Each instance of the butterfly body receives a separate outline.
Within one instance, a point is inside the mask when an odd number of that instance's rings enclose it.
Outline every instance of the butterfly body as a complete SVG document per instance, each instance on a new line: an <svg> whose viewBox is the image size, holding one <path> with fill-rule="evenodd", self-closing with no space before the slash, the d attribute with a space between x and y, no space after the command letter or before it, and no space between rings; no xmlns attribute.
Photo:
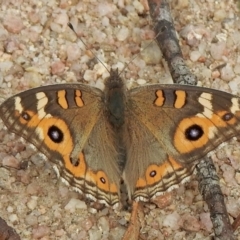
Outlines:
<svg viewBox="0 0 240 240"><path fill-rule="evenodd" d="M104 91L82 84L60 84L32 89L16 95L6 100L0 107L0 116L9 130L24 138L31 143L53 163L55 168L64 181L89 198L111 205L119 204L120 181L123 177L131 200L147 201L171 188L190 176L199 160L223 142L239 134L240 125L240 117L239 98L230 94L211 89L181 85L150 85L127 90L117 71L112 70L110 78L106 82Z"/></svg>

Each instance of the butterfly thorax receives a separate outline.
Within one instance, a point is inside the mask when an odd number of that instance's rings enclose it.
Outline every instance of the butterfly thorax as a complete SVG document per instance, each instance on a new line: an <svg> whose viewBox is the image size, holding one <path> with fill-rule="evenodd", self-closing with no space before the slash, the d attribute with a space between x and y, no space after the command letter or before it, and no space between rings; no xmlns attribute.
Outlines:
<svg viewBox="0 0 240 240"><path fill-rule="evenodd" d="M123 82L119 75L118 70L112 70L111 68L110 77L106 80L105 85L105 100L107 108L106 110L108 115L109 121L113 127L113 128L120 129L123 125L125 121L125 101L126 103L125 87Z"/></svg>

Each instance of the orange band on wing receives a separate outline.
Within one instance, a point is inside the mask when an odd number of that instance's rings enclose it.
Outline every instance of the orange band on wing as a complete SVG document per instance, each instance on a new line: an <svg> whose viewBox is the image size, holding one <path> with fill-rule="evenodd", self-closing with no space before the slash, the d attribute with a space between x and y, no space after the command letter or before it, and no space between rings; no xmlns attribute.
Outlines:
<svg viewBox="0 0 240 240"><path fill-rule="evenodd" d="M175 99L174 107L178 109L182 108L185 104L186 102L186 92L181 90L177 90L175 91L176 97L176 101Z"/></svg>
<svg viewBox="0 0 240 240"><path fill-rule="evenodd" d="M136 187L139 188L143 188L148 185L153 185L156 183L160 182L161 180L169 175L175 171L179 169L184 168L182 166L171 157L169 155L169 157L163 164L159 165L153 164L148 167L143 178L139 178L136 184Z"/></svg>
<svg viewBox="0 0 240 240"><path fill-rule="evenodd" d="M79 107L83 107L84 105L84 103L81 96L82 96L82 92L79 90L75 90L75 101L77 106Z"/></svg>
<svg viewBox="0 0 240 240"><path fill-rule="evenodd" d="M58 98L57 100L59 105L64 109L68 109L68 103L66 99L66 90L59 90L57 93Z"/></svg>
<svg viewBox="0 0 240 240"><path fill-rule="evenodd" d="M74 175L72 176L79 177L83 178L85 176L87 167L86 164L84 156L85 155L81 152L79 155L78 160L77 158L78 164L77 163L76 167L70 159L69 155L64 156L64 161L66 169Z"/></svg>
<svg viewBox="0 0 240 240"><path fill-rule="evenodd" d="M155 99L154 104L159 107L163 106L165 99L163 93L163 91L161 90L157 90L156 93L157 98Z"/></svg>
<svg viewBox="0 0 240 240"><path fill-rule="evenodd" d="M230 124L231 125L235 124L237 120L234 116L228 121L223 121L223 116L229 112L226 111L219 111L217 112L212 114L211 118L206 118L203 114L202 118L201 115L195 116L188 118L183 119L179 124L174 135L174 145L179 152L182 153L188 153L192 151L202 147L208 143L210 139L212 139L215 135L217 131L217 128L221 128L226 127ZM194 125L197 125L201 127L203 134L199 139L192 141L188 139L187 139L185 130Z"/></svg>

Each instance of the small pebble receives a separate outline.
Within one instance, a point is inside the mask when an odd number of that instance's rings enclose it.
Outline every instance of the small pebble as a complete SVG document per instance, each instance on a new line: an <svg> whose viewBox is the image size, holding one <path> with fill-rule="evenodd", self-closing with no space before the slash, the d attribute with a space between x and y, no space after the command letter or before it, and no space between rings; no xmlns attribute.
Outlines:
<svg viewBox="0 0 240 240"><path fill-rule="evenodd" d="M35 216L31 214L28 214L30 215L27 215L26 219L25 217L26 224L31 225L29 226L34 226L38 224L38 220L37 216Z"/></svg>
<svg viewBox="0 0 240 240"><path fill-rule="evenodd" d="M179 221L181 217L180 216L177 212L174 212L165 216L163 222L163 226L167 227L171 227L169 228L176 230L180 228Z"/></svg>
<svg viewBox="0 0 240 240"><path fill-rule="evenodd" d="M57 14L54 20L54 22L61 25L66 26L69 21L69 17L67 13L64 11L63 11L59 14Z"/></svg>
<svg viewBox="0 0 240 240"><path fill-rule="evenodd" d="M238 171L235 175L235 178L238 184L240 185L240 173Z"/></svg>
<svg viewBox="0 0 240 240"><path fill-rule="evenodd" d="M226 203L227 210L230 215L235 218L237 218L239 216L240 210L240 205L239 201L237 201L232 197L228 197L228 201Z"/></svg>
<svg viewBox="0 0 240 240"><path fill-rule="evenodd" d="M87 206L85 202L78 199L73 198L71 199L70 200L64 208L66 210L71 211L69 212L74 212L76 208L77 210L77 208L80 209L87 209Z"/></svg>
<svg viewBox="0 0 240 240"><path fill-rule="evenodd" d="M17 215L15 214L10 214L9 217L9 221L13 224L15 225L16 224L19 222L19 219Z"/></svg>
<svg viewBox="0 0 240 240"><path fill-rule="evenodd" d="M75 61L80 58L81 54L81 51L78 45L76 44L71 44L69 45L68 45L66 50L67 54L67 60L71 62L74 61Z"/></svg>
<svg viewBox="0 0 240 240"><path fill-rule="evenodd" d="M8 31L11 33L17 34L21 32L21 31L24 27L23 23L22 18L16 15L11 14L13 15L8 15L3 18L3 25L7 30Z"/></svg>
<svg viewBox="0 0 240 240"><path fill-rule="evenodd" d="M179 0L177 1L177 5L180 9L184 8L187 8L189 5L189 0Z"/></svg>
<svg viewBox="0 0 240 240"><path fill-rule="evenodd" d="M2 161L2 165L6 167L11 167L17 169L19 168L20 161L14 157L10 155L9 156L5 156Z"/></svg>
<svg viewBox="0 0 240 240"><path fill-rule="evenodd" d="M97 77L96 71L94 70L86 70L83 76L84 80L87 81L95 81Z"/></svg>
<svg viewBox="0 0 240 240"><path fill-rule="evenodd" d="M201 224L206 228L209 233L213 232L212 231L213 226L211 221L210 214L211 213L202 213L198 216L200 217Z"/></svg>
<svg viewBox="0 0 240 240"><path fill-rule="evenodd" d="M119 41L124 41L128 38L129 34L129 29L125 27L122 27L118 32L116 36Z"/></svg>
<svg viewBox="0 0 240 240"><path fill-rule="evenodd" d="M12 206L8 206L7 209L8 212L11 213L12 213L14 209L13 208Z"/></svg>
<svg viewBox="0 0 240 240"><path fill-rule="evenodd" d="M63 73L65 69L65 64L63 62L59 61L55 62L51 65L51 71L53 75L59 75L63 74Z"/></svg>
<svg viewBox="0 0 240 240"><path fill-rule="evenodd" d="M102 236L102 234L101 230L95 229L90 229L88 233L89 233L89 240L100 240Z"/></svg>
<svg viewBox="0 0 240 240"><path fill-rule="evenodd" d="M221 168L223 172L223 175L224 179L228 185L236 184L236 181L234 177L235 175L235 171L233 167L228 164L225 164L225 163L221 165Z"/></svg>
<svg viewBox="0 0 240 240"><path fill-rule="evenodd" d="M195 62L199 60L198 59L201 57L201 53L198 51L193 51L190 53L190 57L191 61Z"/></svg>
<svg viewBox="0 0 240 240"><path fill-rule="evenodd" d="M235 75L233 71L232 66L230 64L226 64L226 66L220 69L221 77L224 81L229 81L233 79Z"/></svg>
<svg viewBox="0 0 240 240"><path fill-rule="evenodd" d="M195 216L191 216L191 215L187 213L188 214L186 214L182 216L181 217L180 222L181 220L181 227L186 230L192 232L199 232L201 228L200 222L199 221Z"/></svg>
<svg viewBox="0 0 240 240"><path fill-rule="evenodd" d="M27 203L27 205L30 210L34 210L35 209L37 205L37 201L38 197L34 196L33 195Z"/></svg>
<svg viewBox="0 0 240 240"><path fill-rule="evenodd" d="M101 17L109 15L115 10L116 6L114 4L106 2L102 3L98 3L97 8L96 6L96 10L98 11L98 13L101 20Z"/></svg>
<svg viewBox="0 0 240 240"><path fill-rule="evenodd" d="M141 57L142 55L144 62L145 60L145 64L159 64L162 59L162 54L157 44L151 40L152 41L144 41L141 46L142 46L143 51L141 53Z"/></svg>
<svg viewBox="0 0 240 240"><path fill-rule="evenodd" d="M35 239L39 239L45 237L49 234L49 228L46 226L38 226L34 228L32 232L32 237Z"/></svg>
<svg viewBox="0 0 240 240"><path fill-rule="evenodd" d="M214 11L214 15L213 20L216 21L222 21L225 17L226 19L227 14L226 16L226 12L225 9L221 9Z"/></svg>
<svg viewBox="0 0 240 240"><path fill-rule="evenodd" d="M224 42L220 42L216 43L212 43L210 47L210 53L213 59L218 60L222 59L222 55L223 56L226 49L226 43Z"/></svg>
<svg viewBox="0 0 240 240"><path fill-rule="evenodd" d="M104 235L108 235L110 229L108 217L104 216L102 216L98 221L98 225L99 229L100 229L102 230Z"/></svg>
<svg viewBox="0 0 240 240"><path fill-rule="evenodd" d="M40 86L42 82L42 76L37 72L32 71L28 72L25 72L24 74L24 78L26 82L27 82L29 87L32 88Z"/></svg>
<svg viewBox="0 0 240 240"><path fill-rule="evenodd" d="M142 85L146 84L146 80L144 79L139 79L135 81L140 85Z"/></svg>

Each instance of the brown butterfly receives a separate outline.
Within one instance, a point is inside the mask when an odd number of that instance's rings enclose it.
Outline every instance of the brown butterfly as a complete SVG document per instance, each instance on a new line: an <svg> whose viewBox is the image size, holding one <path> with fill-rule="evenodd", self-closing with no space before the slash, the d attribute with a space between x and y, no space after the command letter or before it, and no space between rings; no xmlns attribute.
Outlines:
<svg viewBox="0 0 240 240"><path fill-rule="evenodd" d="M105 81L105 91L82 84L60 84L36 88L18 94L6 100L0 107L0 116L9 130L24 138L31 143L54 164L54 168L64 181L76 190L92 200L115 206L119 203L120 181L122 177L128 190L129 199L137 201L148 201L177 185L191 175L198 161L223 142L237 135L240 129L240 98L227 93L211 89L193 86L181 85L164 85L158 84L145 86L127 90L117 70L111 70L110 77Z"/></svg>

